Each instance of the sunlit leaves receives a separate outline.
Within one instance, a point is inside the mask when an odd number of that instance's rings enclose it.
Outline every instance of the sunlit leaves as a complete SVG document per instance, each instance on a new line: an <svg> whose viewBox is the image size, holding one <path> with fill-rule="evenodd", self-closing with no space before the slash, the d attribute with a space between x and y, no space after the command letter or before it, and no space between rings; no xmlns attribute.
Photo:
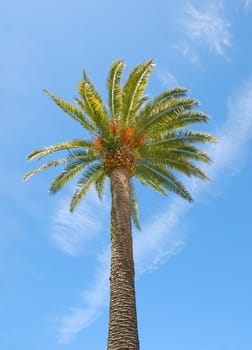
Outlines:
<svg viewBox="0 0 252 350"><path fill-rule="evenodd" d="M122 111L122 88L120 83L123 70L125 66L125 64L120 60L113 62L110 69L108 78L107 83L109 98L109 106L111 114L111 118L117 122L121 121L120 120L121 115Z"/></svg>
<svg viewBox="0 0 252 350"><path fill-rule="evenodd" d="M36 158L39 160L46 156L59 151L68 151L72 149L81 148L88 149L92 147L92 142L90 141L82 140L78 139L74 139L74 140L67 141L62 143L53 145L36 150L29 154L27 158L28 160L32 160Z"/></svg>
<svg viewBox="0 0 252 350"><path fill-rule="evenodd" d="M109 122L107 112L105 107L102 102L102 100L100 96L91 83L89 79L88 80L84 80L79 83L79 93L82 99L82 107L91 120L96 126L100 131L100 135L108 135L108 126Z"/></svg>
<svg viewBox="0 0 252 350"><path fill-rule="evenodd" d="M58 160L54 161L51 161L28 172L24 177L24 181L26 181L32 176L41 171L46 170L50 168L55 167L68 161L69 161L69 158L66 158Z"/></svg>
<svg viewBox="0 0 252 350"><path fill-rule="evenodd" d="M123 117L122 121L123 125L127 125L134 121L136 114L141 106L142 102L143 94L146 88L151 73L154 67L153 61L151 60L143 63L139 65L132 71L123 88Z"/></svg>
<svg viewBox="0 0 252 350"><path fill-rule="evenodd" d="M75 120L81 124L84 128L93 133L95 130L95 125L87 119L82 111L72 104L56 96L48 91L49 90L44 89L43 91L48 95L51 97L51 98L61 109Z"/></svg>

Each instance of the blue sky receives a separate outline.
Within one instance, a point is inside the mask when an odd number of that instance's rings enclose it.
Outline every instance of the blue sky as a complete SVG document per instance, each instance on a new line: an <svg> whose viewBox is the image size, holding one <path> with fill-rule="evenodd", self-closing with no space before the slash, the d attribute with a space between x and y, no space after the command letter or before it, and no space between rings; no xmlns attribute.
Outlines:
<svg viewBox="0 0 252 350"><path fill-rule="evenodd" d="M25 159L30 150L84 135L84 131L54 105L42 91L43 87L68 100L73 100L84 67L106 100L106 73L113 59L123 58L127 65L126 74L136 65L148 58L153 58L157 64L148 88L149 95L153 96L163 90L177 85L188 87L191 95L201 101L200 108L211 116L211 120L205 129L219 138L219 144L206 148L213 158L213 164L205 169L211 178L211 184L204 184L193 179L184 179L195 199L194 204L187 204L174 196L162 197L145 188L137 187L142 232L134 232L134 242L138 315L141 348L145 350L236 350L252 348L251 210L252 140L252 51L251 44L252 22L252 0L175 1L151 0L69 1L61 0L14 1L0 0L0 70L1 154L0 193L1 197L0 264L0 349L12 350L106 349L108 306L109 222L110 209L109 190L101 203L92 190L74 215L68 213L68 203L74 183L55 196L48 195L48 186L57 170L38 175L25 184L21 181L24 173L36 165L27 163Z"/></svg>

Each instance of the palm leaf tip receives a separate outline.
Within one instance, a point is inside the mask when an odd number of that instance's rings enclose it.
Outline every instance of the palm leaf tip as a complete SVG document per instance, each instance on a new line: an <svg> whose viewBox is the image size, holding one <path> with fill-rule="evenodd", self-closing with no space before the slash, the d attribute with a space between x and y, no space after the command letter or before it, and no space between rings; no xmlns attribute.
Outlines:
<svg viewBox="0 0 252 350"><path fill-rule="evenodd" d="M45 170L50 167L55 166L57 165L52 165L47 167L43 166L42 166L38 168L32 170L28 172L24 175L23 180L25 182L38 172L42 170Z"/></svg>
<svg viewBox="0 0 252 350"><path fill-rule="evenodd" d="M208 134L208 139L209 141L208 142L213 144L217 144L218 143L218 139L212 135Z"/></svg>
<svg viewBox="0 0 252 350"><path fill-rule="evenodd" d="M191 203L191 202L195 201L194 200L190 193L189 194L188 190L183 198L187 200L187 201Z"/></svg>
<svg viewBox="0 0 252 350"><path fill-rule="evenodd" d="M26 160L30 160L28 161L35 159L37 157L40 150L35 150L29 154L26 159Z"/></svg>
<svg viewBox="0 0 252 350"><path fill-rule="evenodd" d="M33 171L30 171L26 173L23 178L24 183L25 182L32 176L31 172Z"/></svg>

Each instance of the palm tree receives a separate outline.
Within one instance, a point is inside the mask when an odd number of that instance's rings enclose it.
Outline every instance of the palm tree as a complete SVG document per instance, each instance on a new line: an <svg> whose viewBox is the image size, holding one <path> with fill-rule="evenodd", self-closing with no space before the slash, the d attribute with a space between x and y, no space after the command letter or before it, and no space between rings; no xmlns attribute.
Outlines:
<svg viewBox="0 0 252 350"><path fill-rule="evenodd" d="M92 135L90 139L75 139L33 151L27 158L39 160L56 152L65 151L65 157L55 160L51 160L26 174L25 180L40 171L64 164L63 170L55 177L50 186L50 192L55 193L79 173L80 176L70 202L70 211L74 211L93 184L99 196L102 199L106 176L110 179L112 200L111 219L111 254L110 299L108 345L108 350L139 349L135 294L131 219L140 230L136 197L132 178L135 177L142 185L147 185L164 195L170 190L188 201L192 201L191 195L177 177L179 173L208 180L207 175L195 165L196 161L209 163L210 159L206 153L194 145L201 143L213 143L217 140L207 133L186 129L191 124L208 122L208 115L194 109L197 105L197 101L186 96L187 89L179 87L165 91L153 99L149 99L144 93L154 66L153 61L149 60L135 67L128 77L124 85L121 84L121 78L125 65L122 60L117 60L112 65L109 71L107 83L109 99L108 106L104 105L101 98L84 70L83 78L78 87L79 97L75 99L76 105L67 102L44 90L57 105Z"/></svg>

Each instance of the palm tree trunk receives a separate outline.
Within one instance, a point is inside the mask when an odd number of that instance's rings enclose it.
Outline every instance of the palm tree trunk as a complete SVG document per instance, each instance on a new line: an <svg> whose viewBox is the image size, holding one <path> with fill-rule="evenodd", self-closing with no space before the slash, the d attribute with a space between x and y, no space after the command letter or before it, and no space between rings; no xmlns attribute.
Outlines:
<svg viewBox="0 0 252 350"><path fill-rule="evenodd" d="M135 276L134 269L132 239L131 219L130 208L130 194L128 174L128 170L123 167L118 167L113 169L111 176L112 210L111 211L111 238L112 244L111 263L110 286L110 304L109 321L108 350L139 350L139 343L137 325L135 290L134 280Z"/></svg>

